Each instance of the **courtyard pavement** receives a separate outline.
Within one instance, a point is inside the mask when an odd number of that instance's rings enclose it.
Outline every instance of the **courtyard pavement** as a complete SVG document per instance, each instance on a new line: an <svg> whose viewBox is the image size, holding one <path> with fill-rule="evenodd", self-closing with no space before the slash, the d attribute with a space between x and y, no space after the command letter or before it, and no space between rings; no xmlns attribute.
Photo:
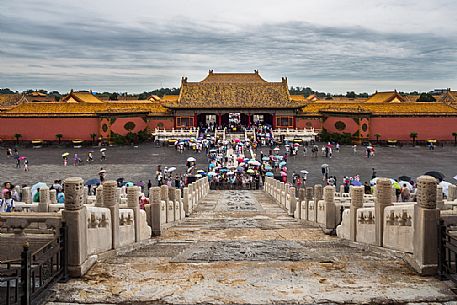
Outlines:
<svg viewBox="0 0 457 305"><path fill-rule="evenodd" d="M182 155L172 147L156 147L152 144L145 144L135 148L131 146L108 147L106 161L100 162L100 156L99 147L85 147L78 149L71 147L44 147L39 149L27 148L19 148L19 155L28 157L30 172L24 172L23 168L15 169L15 159L6 157L6 150L2 149L0 157L0 182L11 181L16 184L32 184L41 181L49 183L56 179L65 179L66 177L79 176L85 179L96 177L101 167L107 170L107 179L115 179L122 177L129 181L137 182L141 180L147 183L150 178L155 186L154 175L157 165L178 167L176 173L185 173L185 160L190 156L197 158L197 168L206 169L207 161L204 153L197 154L191 151L185 151ZM308 171L308 185L322 183L321 165L325 163L329 165L330 175L335 175L340 185L343 176L353 176L359 174L362 181L370 181L373 167L379 176L394 178L404 175L415 178L430 170L440 171L446 175L446 180L453 183L457 182L453 177L457 174L457 147L449 145L430 151L423 146L385 147L376 147L376 154L373 158L367 159L363 147L359 146L356 155L352 151L352 146L342 146L340 152L335 152L333 158L329 159L321 156L312 157L310 153L304 157L302 149L296 157L289 157L288 169L290 178L293 171L299 171L304 169ZM76 167L72 165L74 152L78 154L85 164ZM94 150L95 161L91 165L85 162L89 150ZM69 166L64 168L61 155L65 152L69 152ZM262 148L257 150L258 158L261 150L267 155L270 148ZM281 147L281 153L285 152Z"/></svg>
<svg viewBox="0 0 457 305"><path fill-rule="evenodd" d="M152 244L132 252L100 261L82 279L74 279L65 284L58 284L52 288L54 293L47 305L80 304L400 304L433 302L455 304L456 296L449 288L449 284L434 277L422 277L416 274L396 252L374 247L369 248L323 234L321 229L306 225L288 216L264 191L212 191L202 201L191 216L176 226L170 228Z"/></svg>
<svg viewBox="0 0 457 305"><path fill-rule="evenodd" d="M207 159L204 153L197 154L191 151L185 151L182 155L172 147L156 147L152 144L145 144L135 148L131 146L107 147L107 160L101 163L99 148L84 147L79 149L60 147L44 147L39 149L27 148L19 148L20 155L28 157L30 172L24 172L23 168L15 169L15 159L6 157L6 149L0 149L0 164L2 169L0 173L0 182L9 181L19 184L32 184L39 181L51 183L54 179L62 179L72 176L79 176L85 179L96 177L101 167L107 170L107 179L115 179L123 176L128 181L136 182L141 180L147 182L150 178L155 186L154 175L157 165L178 167L176 173L185 173L185 160L190 156L196 157L198 168L206 169ZM343 176L353 176L359 173L362 181L370 180L373 167L378 175L395 178L402 175L416 177L430 170L440 171L446 175L446 180L453 183L457 182L453 178L457 173L457 148L449 145L430 151L423 146L385 147L376 147L376 154L374 158L366 159L363 147L359 146L356 155L352 151L352 146L342 146L340 152L334 152L333 158L329 159L320 155L316 158L309 153L305 158L302 151L295 157L289 157L289 179L294 170L298 172L304 169L308 171L308 185L322 183L321 166L324 162L329 165L330 175L335 175L340 185ZM88 150L94 150L95 163L74 167L72 163L75 151L85 161ZM69 166L64 168L61 155L65 152L69 152ZM269 148L257 149L258 156L262 150L267 155ZM285 152L281 147L281 153Z"/></svg>

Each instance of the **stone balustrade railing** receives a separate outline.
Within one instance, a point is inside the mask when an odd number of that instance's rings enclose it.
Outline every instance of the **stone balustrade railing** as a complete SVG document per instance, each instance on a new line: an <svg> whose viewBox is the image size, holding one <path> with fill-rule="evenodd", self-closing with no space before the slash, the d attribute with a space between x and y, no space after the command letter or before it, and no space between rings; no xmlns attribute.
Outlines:
<svg viewBox="0 0 457 305"><path fill-rule="evenodd" d="M199 136L199 128L181 129L176 129L168 130L156 128L152 134L158 140L179 139L180 139L193 138L191 137L198 138Z"/></svg>
<svg viewBox="0 0 457 305"><path fill-rule="evenodd" d="M447 221L453 220L457 223L457 194L455 185L450 186L447 199L443 199L441 186L437 186L436 178L427 176L422 176L417 179L418 189L415 195L417 202L394 202L396 198L390 180L386 178L379 178L373 195L364 195L364 186L351 186L349 194L335 191L334 187L317 185L299 190L298 198L295 197L295 189L268 176L265 181L264 189L282 207L287 210L288 214L303 221L320 226L326 234L336 233L338 237L361 243L388 248L405 252L407 261L421 274L432 274L437 272L437 224L441 214L447 216Z"/></svg>
<svg viewBox="0 0 457 305"><path fill-rule="evenodd" d="M145 210L140 209L139 201L141 193L139 187L118 188L116 181L107 181L97 188L96 196L87 196L87 190L83 185L83 179L74 177L66 179L64 184L65 204L52 204L53 192L46 188L40 189L40 203L31 203L28 189L23 190L23 196L28 202L16 202L16 208L24 212L0 213L0 237L12 236L22 246L25 241L29 241L31 237L23 233L28 231L44 233L50 233L49 228L53 228L65 222L68 229L69 274L76 277L83 275L96 261L99 255L109 252L115 252L124 248L133 246L137 243L143 243L160 234L168 227L177 223L189 215L209 192L209 184L207 179L202 178L190 184L184 188L184 198L182 198L180 189L171 188L167 186L155 187L150 188L150 203L145 205ZM1 251L6 246L0 243Z"/></svg>

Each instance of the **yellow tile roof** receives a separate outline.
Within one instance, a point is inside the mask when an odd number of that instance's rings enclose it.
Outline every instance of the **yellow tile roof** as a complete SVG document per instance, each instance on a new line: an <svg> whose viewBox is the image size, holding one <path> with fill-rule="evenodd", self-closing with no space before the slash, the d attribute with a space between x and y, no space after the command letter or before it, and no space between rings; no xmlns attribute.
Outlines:
<svg viewBox="0 0 457 305"><path fill-rule="evenodd" d="M305 102L308 100L302 95L290 95L290 99L293 101L298 102Z"/></svg>
<svg viewBox="0 0 457 305"><path fill-rule="evenodd" d="M95 116L99 113L132 113L139 112L156 113L161 113L165 114L168 110L160 105L154 103L141 101L136 101L132 102L114 102L92 103L74 103L54 102L32 103L24 103L0 113L0 116Z"/></svg>
<svg viewBox="0 0 457 305"><path fill-rule="evenodd" d="M71 92L61 100L64 102L73 103L77 102L78 103L103 103L103 101L98 98L90 92L86 91L75 92Z"/></svg>
<svg viewBox="0 0 457 305"><path fill-rule="evenodd" d="M457 115L457 109L440 102L428 103L417 102L389 103L343 103L321 102L313 102L302 108L304 115L309 114L314 115L323 112L351 112L355 113L368 112L377 115L419 115L423 114L443 115L453 114Z"/></svg>
<svg viewBox="0 0 457 305"><path fill-rule="evenodd" d="M0 109L8 109L24 101L25 101L25 97L23 95L19 94L0 94Z"/></svg>
<svg viewBox="0 0 457 305"><path fill-rule="evenodd" d="M179 95L166 95L161 98L162 103L163 102L174 102L178 101Z"/></svg>
<svg viewBox="0 0 457 305"><path fill-rule="evenodd" d="M244 83L248 82L255 83L267 83L259 74L257 70L253 73L214 73L213 70L210 70L208 75L205 79L200 82L205 83Z"/></svg>
<svg viewBox="0 0 457 305"><path fill-rule="evenodd" d="M395 91L388 91L386 92L377 92L368 98L366 102L369 103L386 103L392 101L396 96L400 101L404 101L404 98L399 94Z"/></svg>
<svg viewBox="0 0 457 305"><path fill-rule="evenodd" d="M179 97L177 102L168 102L164 103L164 107L177 109L181 108L194 109L210 108L227 109L234 108L238 109L243 108L300 108L304 103L298 103L290 99L287 83L287 79L283 78L281 82L267 82L261 78L257 71L254 73L214 73L211 71L207 78L200 82L187 82L187 78L183 78Z"/></svg>

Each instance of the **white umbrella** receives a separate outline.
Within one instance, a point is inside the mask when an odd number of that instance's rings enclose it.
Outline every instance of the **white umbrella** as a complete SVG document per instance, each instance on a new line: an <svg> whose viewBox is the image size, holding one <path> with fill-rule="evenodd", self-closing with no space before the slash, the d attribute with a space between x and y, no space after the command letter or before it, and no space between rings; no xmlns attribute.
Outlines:
<svg viewBox="0 0 457 305"><path fill-rule="evenodd" d="M194 162L197 160L193 157L189 157L188 159L187 157L187 162Z"/></svg>
<svg viewBox="0 0 457 305"><path fill-rule="evenodd" d="M305 170L301 170L300 172L304 174L308 174L309 172Z"/></svg>
<svg viewBox="0 0 457 305"><path fill-rule="evenodd" d="M104 148L102 148L101 147L100 152L106 151L108 149Z"/></svg>
<svg viewBox="0 0 457 305"><path fill-rule="evenodd" d="M450 185L451 185L453 184L446 181L441 181L439 184L442 188L443 193L447 196L448 196L448 189Z"/></svg>
<svg viewBox="0 0 457 305"><path fill-rule="evenodd" d="M457 179L457 175L453 177L456 181Z"/></svg>
<svg viewBox="0 0 457 305"><path fill-rule="evenodd" d="M280 149L281 148L278 147L274 148L274 151L279 151Z"/></svg>
<svg viewBox="0 0 457 305"><path fill-rule="evenodd" d="M407 188L411 191L413 190L413 186L408 182L406 181L400 181L398 182L402 188L405 184Z"/></svg>
<svg viewBox="0 0 457 305"><path fill-rule="evenodd" d="M168 168L167 172L171 173L172 172L176 170L176 167L171 167L169 168Z"/></svg>

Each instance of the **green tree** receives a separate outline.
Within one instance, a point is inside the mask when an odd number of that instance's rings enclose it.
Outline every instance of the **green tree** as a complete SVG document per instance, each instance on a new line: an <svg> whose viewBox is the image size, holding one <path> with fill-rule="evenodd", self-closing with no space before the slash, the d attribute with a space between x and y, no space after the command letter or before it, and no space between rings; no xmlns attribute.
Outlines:
<svg viewBox="0 0 457 305"><path fill-rule="evenodd" d="M109 100L118 100L118 97L120 95L116 92L113 92L111 95L110 93Z"/></svg>
<svg viewBox="0 0 457 305"><path fill-rule="evenodd" d="M90 136L92 140L92 145L94 145L96 137L97 137L97 134L93 133L91 134L90 135Z"/></svg>
<svg viewBox="0 0 457 305"><path fill-rule="evenodd" d="M59 133L60 134L57 134L55 135L58 140L58 144L60 145L61 143L61 139L63 136L63 135Z"/></svg>
<svg viewBox="0 0 457 305"><path fill-rule="evenodd" d="M417 102L435 102L436 100L431 94L427 93L422 93L421 95L420 93L420 96L417 100Z"/></svg>
<svg viewBox="0 0 457 305"><path fill-rule="evenodd" d="M379 134L375 134L377 144L378 142L379 144L379 138L382 136Z"/></svg>
<svg viewBox="0 0 457 305"><path fill-rule="evenodd" d="M413 146L417 145L416 144L416 139L418 135L418 133L416 132L411 132L410 134L410 138L411 137L413 142Z"/></svg>
<svg viewBox="0 0 457 305"><path fill-rule="evenodd" d="M14 137L16 140L16 144L19 144L19 140L22 136L22 135L18 133L14 135Z"/></svg>
<svg viewBox="0 0 457 305"><path fill-rule="evenodd" d="M452 135L454 138L454 145L457 146L457 132L453 132Z"/></svg>
<svg viewBox="0 0 457 305"><path fill-rule="evenodd" d="M346 97L352 99L356 98L356 95L354 91L351 91L346 93Z"/></svg>

